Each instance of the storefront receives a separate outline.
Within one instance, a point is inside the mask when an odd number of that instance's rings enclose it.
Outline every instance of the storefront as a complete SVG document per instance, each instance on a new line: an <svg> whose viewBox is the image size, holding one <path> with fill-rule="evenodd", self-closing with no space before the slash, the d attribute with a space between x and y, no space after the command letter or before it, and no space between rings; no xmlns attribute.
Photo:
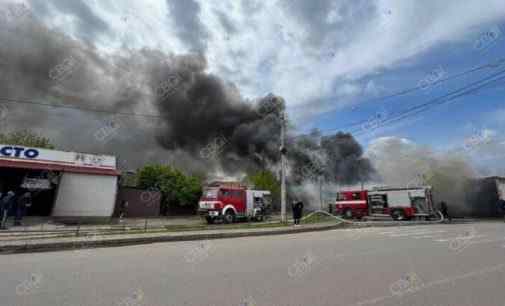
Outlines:
<svg viewBox="0 0 505 306"><path fill-rule="evenodd" d="M119 172L116 167L116 158L112 156L78 153L0 144L0 192L5 193L11 189L18 195L28 190L32 192L33 204L28 211L28 215L35 216L50 216L60 218L103 218L112 216L116 199Z"/></svg>

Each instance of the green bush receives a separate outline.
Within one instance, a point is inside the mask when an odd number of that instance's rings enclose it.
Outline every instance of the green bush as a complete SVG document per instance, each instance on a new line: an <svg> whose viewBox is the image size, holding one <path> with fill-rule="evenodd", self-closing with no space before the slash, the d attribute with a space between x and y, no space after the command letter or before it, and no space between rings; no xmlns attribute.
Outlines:
<svg viewBox="0 0 505 306"><path fill-rule="evenodd" d="M20 145L29 147L33 147L50 149L54 149L55 147L52 143L51 145L49 138L44 137L32 132L25 130L18 131L7 133L0 133L0 143L4 144L13 145Z"/></svg>
<svg viewBox="0 0 505 306"><path fill-rule="evenodd" d="M162 195L162 204L166 207L171 207L178 206L183 207L192 206L196 206L202 193L202 186L201 181L198 177L186 175L177 169L166 165L156 165L148 165L141 169L137 175L137 186L141 188L159 190Z"/></svg>

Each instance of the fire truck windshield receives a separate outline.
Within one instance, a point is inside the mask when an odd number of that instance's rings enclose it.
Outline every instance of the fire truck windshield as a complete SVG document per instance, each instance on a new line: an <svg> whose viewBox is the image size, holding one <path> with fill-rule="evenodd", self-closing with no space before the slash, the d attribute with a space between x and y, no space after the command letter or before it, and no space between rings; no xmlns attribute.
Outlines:
<svg viewBox="0 0 505 306"><path fill-rule="evenodd" d="M203 198L212 199L217 199L218 193L218 189L212 188L213 189L208 189L204 190L203 194Z"/></svg>
<svg viewBox="0 0 505 306"><path fill-rule="evenodd" d="M426 198L418 197L414 197L416 198L412 198L412 206L416 209L418 213L425 213L429 212L426 200Z"/></svg>

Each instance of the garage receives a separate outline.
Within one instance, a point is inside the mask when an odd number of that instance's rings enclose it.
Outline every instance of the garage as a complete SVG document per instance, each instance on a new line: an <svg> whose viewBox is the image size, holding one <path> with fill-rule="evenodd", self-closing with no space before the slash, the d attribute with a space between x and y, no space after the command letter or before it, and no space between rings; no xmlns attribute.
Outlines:
<svg viewBox="0 0 505 306"><path fill-rule="evenodd" d="M29 190L32 194L32 205L27 212L27 216L48 216L65 219L100 218L110 218L113 214L116 197L119 172L116 167L116 160L114 156L61 151L0 144L0 191L4 194L12 189L17 195Z"/></svg>

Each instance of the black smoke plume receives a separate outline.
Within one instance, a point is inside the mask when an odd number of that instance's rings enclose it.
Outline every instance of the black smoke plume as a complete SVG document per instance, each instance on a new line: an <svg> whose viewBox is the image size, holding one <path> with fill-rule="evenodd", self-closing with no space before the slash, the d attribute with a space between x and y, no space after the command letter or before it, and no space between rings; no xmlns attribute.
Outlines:
<svg viewBox="0 0 505 306"><path fill-rule="evenodd" d="M354 138L351 134L339 132L333 135L322 136L316 131L308 135L300 137L291 143L291 152L289 156L293 163L293 180L298 183L309 180L317 182L347 184L353 184L361 182L368 181L375 172L369 160L363 157L363 151L361 146Z"/></svg>
<svg viewBox="0 0 505 306"><path fill-rule="evenodd" d="M150 49L124 50L117 54L106 53L96 49L92 43L75 40L60 32L49 29L30 14L0 20L0 86L2 111L7 109L7 115L1 122L7 126L3 130L17 130L29 127L51 138L60 149L117 155L131 170L148 162L169 162L189 172L212 173L217 167L230 174L246 173L259 168L273 168L279 161L281 114L285 108L283 100L270 94L252 101L244 99L236 86L208 72L205 56L201 54L176 55ZM362 149L349 134L338 134L315 139L311 136L293 138L292 130L289 134L288 148L291 171L298 181L309 179L297 173L302 169L312 168L314 157L324 160L320 170L327 180L351 182L366 178L371 169L368 162L362 158ZM47 107L39 105L70 106L77 109ZM107 126L113 135L103 135L103 125Z"/></svg>

